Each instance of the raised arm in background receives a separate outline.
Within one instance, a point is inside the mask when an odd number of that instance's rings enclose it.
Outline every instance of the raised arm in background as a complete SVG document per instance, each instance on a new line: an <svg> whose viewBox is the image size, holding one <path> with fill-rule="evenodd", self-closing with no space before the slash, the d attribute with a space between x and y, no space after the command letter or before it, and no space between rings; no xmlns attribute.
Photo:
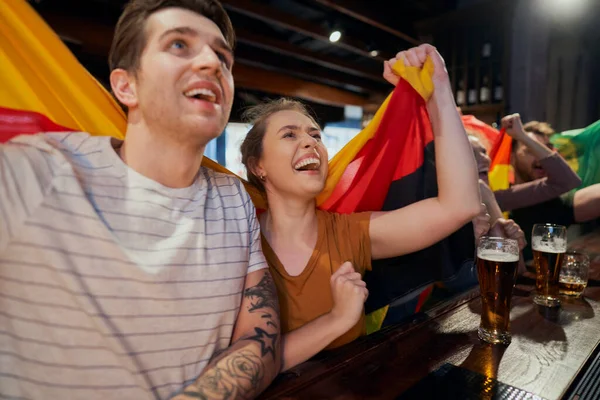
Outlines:
<svg viewBox="0 0 600 400"><path fill-rule="evenodd" d="M502 118L502 124L508 134L517 142L513 144L513 154L515 169L516 184L507 189L493 192L502 211L507 211L527 207L550 200L577 187L581 184L581 180L560 155L552 150L550 146L542 143L534 133L525 132L519 114L513 114Z"/></svg>

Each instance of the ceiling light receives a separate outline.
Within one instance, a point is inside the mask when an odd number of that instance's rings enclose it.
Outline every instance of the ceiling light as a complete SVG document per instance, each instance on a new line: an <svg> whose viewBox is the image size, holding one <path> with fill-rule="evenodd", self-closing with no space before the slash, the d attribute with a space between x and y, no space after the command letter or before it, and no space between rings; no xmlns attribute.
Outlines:
<svg viewBox="0 0 600 400"><path fill-rule="evenodd" d="M332 42L337 42L341 37L341 32L337 30L335 31L334 31L330 34L329 39Z"/></svg>
<svg viewBox="0 0 600 400"><path fill-rule="evenodd" d="M377 50L372 50L370 53L371 56L373 57L377 57L379 55L379 51Z"/></svg>

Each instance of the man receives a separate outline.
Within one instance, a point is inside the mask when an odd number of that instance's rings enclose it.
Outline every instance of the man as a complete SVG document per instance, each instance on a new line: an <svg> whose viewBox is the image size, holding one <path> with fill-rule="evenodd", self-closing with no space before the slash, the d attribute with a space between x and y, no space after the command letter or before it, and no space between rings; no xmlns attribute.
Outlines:
<svg viewBox="0 0 600 400"><path fill-rule="evenodd" d="M494 192L495 196L503 211L511 210L511 216L522 228L529 243L532 229L535 223L552 223L569 226L575 223L587 222L600 217L600 185L596 184L576 191L572 191L581 184L581 180L562 158L554 150L549 138L556 132L545 122L532 121L522 126L517 114L506 117L503 121L509 133L513 130L513 153L511 162L515 171L515 185L506 191ZM533 258L529 245L524 251L525 260ZM544 158L540 153L548 154Z"/></svg>
<svg viewBox="0 0 600 400"><path fill-rule="evenodd" d="M229 117L233 95L232 73L234 33L228 16L216 0L133 0L127 5L117 25L110 56L111 84L115 96L129 110L125 141L79 133L21 136L0 147L0 352L0 397L37 399L180 398L253 398L277 375L281 364L278 302L261 250L259 228L252 203L239 180L200 167L206 144L222 132Z"/></svg>

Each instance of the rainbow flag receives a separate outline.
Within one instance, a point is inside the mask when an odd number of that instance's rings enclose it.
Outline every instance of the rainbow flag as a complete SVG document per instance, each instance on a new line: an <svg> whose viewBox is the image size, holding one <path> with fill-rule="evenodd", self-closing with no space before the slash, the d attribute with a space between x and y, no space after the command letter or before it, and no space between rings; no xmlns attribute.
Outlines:
<svg viewBox="0 0 600 400"><path fill-rule="evenodd" d="M600 120L583 129L572 130L551 136L551 141L556 148L582 180L582 185L578 188L573 190L577 190L600 182Z"/></svg>
<svg viewBox="0 0 600 400"><path fill-rule="evenodd" d="M126 127L126 116L112 97L79 63L59 38L24 0L0 2L0 91L0 143L17 134L67 130L74 130L123 138ZM365 210L392 210L437 194L437 188L433 152L433 137L425 103L434 90L431 75L433 67L429 60L422 69L406 67L399 61L393 67L403 79L380 108L372 122L331 160L325 190L317 199L319 207L326 210L346 213ZM427 300L434 282L453 272L448 270L446 259L453 258L472 258L474 250L473 232L470 224L446 240L415 254L389 260L380 260L374 269L371 281L372 289L370 299L374 299L370 331L379 329L387 310L387 304L418 288L416 313ZM266 209L265 200L256 189L245 182L246 187L257 209ZM229 174L234 174L205 156L203 163L206 167ZM457 251L457 244L462 244L464 251Z"/></svg>

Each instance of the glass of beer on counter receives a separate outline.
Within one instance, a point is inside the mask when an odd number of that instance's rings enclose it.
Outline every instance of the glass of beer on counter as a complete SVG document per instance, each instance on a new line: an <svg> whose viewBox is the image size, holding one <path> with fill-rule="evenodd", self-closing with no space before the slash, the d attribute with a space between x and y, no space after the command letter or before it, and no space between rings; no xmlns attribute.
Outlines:
<svg viewBox="0 0 600 400"><path fill-rule="evenodd" d="M489 343L496 344L509 344L511 340L510 331L510 315L511 299L517 273L519 258L519 248L516 240L494 237L484 237L480 239L477 250L477 267L482 303L481 323L478 332L479 338Z"/></svg>
<svg viewBox="0 0 600 400"><path fill-rule="evenodd" d="M562 295L572 297L580 297L586 288L588 280L590 260L587 254L571 250L565 253L564 259L561 268L559 280L559 293Z"/></svg>
<svg viewBox="0 0 600 400"><path fill-rule="evenodd" d="M534 297L534 302L539 305L543 306L552 307L560 305L559 292L559 280L560 272L567 246L567 231L565 226L549 224L537 224L533 226L531 244L533 252L534 264L536 271L536 291Z"/></svg>

